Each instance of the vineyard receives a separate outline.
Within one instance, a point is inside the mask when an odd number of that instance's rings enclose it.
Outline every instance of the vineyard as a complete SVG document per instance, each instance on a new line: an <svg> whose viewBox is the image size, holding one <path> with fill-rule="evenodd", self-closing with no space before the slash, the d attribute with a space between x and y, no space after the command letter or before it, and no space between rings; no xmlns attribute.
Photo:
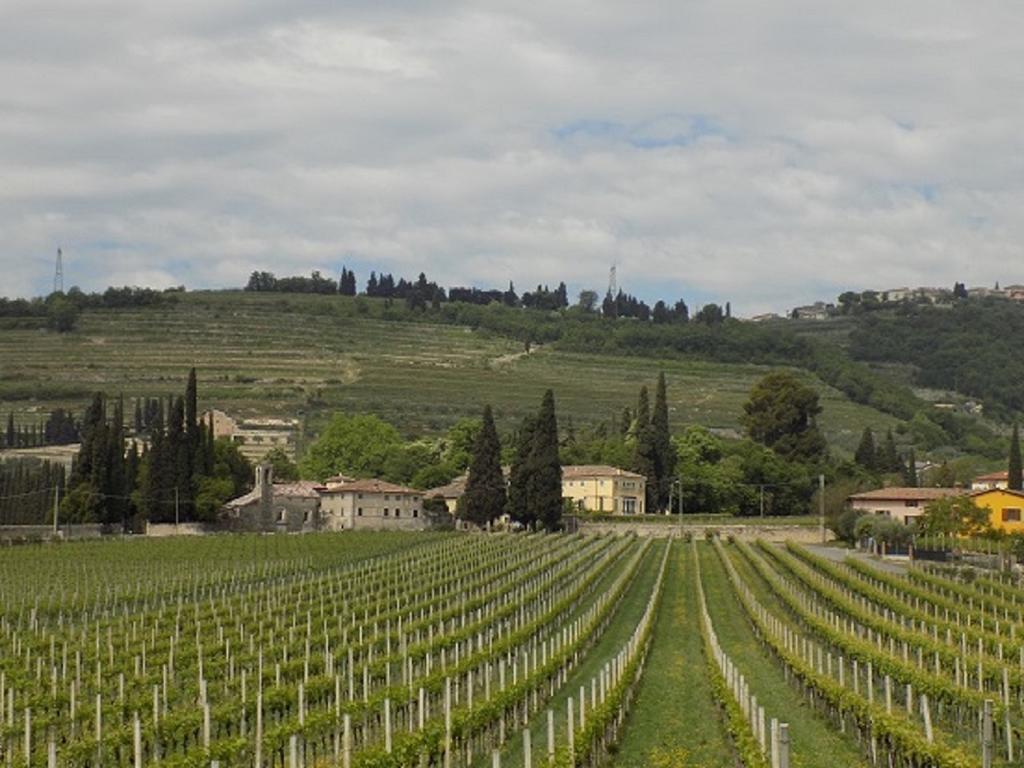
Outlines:
<svg viewBox="0 0 1024 768"><path fill-rule="evenodd" d="M11 548L0 551L0 761L6 766L265 766L279 768L441 766L452 768L499 766L748 766L1002 766L1021 762L1024 698L1024 589L997 575L959 579L928 569L885 570L875 562L833 560L796 545L650 540L627 536L392 534L340 534L91 542Z"/></svg>

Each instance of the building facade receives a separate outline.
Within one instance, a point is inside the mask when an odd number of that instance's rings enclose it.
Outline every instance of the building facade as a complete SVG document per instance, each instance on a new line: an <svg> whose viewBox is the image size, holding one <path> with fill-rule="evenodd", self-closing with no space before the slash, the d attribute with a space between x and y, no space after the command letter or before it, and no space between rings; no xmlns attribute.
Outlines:
<svg viewBox="0 0 1024 768"><path fill-rule="evenodd" d="M1011 490L1004 488L995 488L972 494L973 499L977 505L989 511L989 520L992 528L1008 533L1019 533L1024 532L1024 492Z"/></svg>
<svg viewBox="0 0 1024 768"><path fill-rule="evenodd" d="M910 524L922 515L927 504L933 500L965 494L966 490L959 488L937 488L891 487L851 495L847 500L852 509L874 514L884 515L904 524Z"/></svg>
<svg viewBox="0 0 1024 768"><path fill-rule="evenodd" d="M357 480L327 485L320 488L321 505L320 510L323 530L421 530L430 527L430 521L424 516L422 506L424 492L379 480Z"/></svg>
<svg viewBox="0 0 1024 768"><path fill-rule="evenodd" d="M579 510L600 513L632 515L645 513L646 478L642 475L606 465L569 465L562 468L562 493L564 498L570 499Z"/></svg>
<svg viewBox="0 0 1024 768"><path fill-rule="evenodd" d="M255 488L247 494L227 502L222 510L219 522L226 530L256 532L303 532L319 530L321 526L320 518L321 498L318 483L304 481L274 484L270 465L260 465L256 467Z"/></svg>

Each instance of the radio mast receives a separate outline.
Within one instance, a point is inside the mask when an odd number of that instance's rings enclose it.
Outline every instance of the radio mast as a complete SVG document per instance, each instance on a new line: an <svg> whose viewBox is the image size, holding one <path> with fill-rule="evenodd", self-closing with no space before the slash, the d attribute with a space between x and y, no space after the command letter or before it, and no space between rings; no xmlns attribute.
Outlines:
<svg viewBox="0 0 1024 768"><path fill-rule="evenodd" d="M53 286L53 292L58 292L63 293L64 289L63 277L62 254L62 249L58 248L57 252L55 272Z"/></svg>

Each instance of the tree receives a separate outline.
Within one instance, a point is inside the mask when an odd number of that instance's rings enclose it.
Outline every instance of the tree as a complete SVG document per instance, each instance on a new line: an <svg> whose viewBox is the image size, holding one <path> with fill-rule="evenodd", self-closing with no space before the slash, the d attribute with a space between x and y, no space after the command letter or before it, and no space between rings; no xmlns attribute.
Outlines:
<svg viewBox="0 0 1024 768"><path fill-rule="evenodd" d="M549 389L544 394L535 425L532 450L527 464L526 485L528 506L540 524L550 531L560 528L563 507L562 502L562 475L558 449L558 430L553 391Z"/></svg>
<svg viewBox="0 0 1024 768"><path fill-rule="evenodd" d="M650 417L649 399L646 386L642 386L640 391L633 430L634 446L633 459L631 469L647 478L646 487L645 512L654 512L658 507L658 491L657 450L653 428Z"/></svg>
<svg viewBox="0 0 1024 768"><path fill-rule="evenodd" d="M505 483L501 465L501 448L491 408L488 404L483 410L482 423L475 443L464 494L460 502L460 516L478 525L486 525L500 516L504 511L507 501Z"/></svg>
<svg viewBox="0 0 1024 768"><path fill-rule="evenodd" d="M511 463L508 496L508 511L511 518L515 521L527 526L532 525L536 519L535 511L529 506L527 485L530 459L533 448L536 418L528 415L523 421L516 438L514 459Z"/></svg>
<svg viewBox="0 0 1024 768"><path fill-rule="evenodd" d="M586 289L579 292L577 306L584 312L591 313L596 311L598 299L598 295L596 291Z"/></svg>
<svg viewBox="0 0 1024 768"><path fill-rule="evenodd" d="M880 467L881 463L877 454L873 433L870 427L865 427L859 444L855 452L854 457L856 463L868 470L873 471Z"/></svg>
<svg viewBox="0 0 1024 768"><path fill-rule="evenodd" d="M16 447L17 439L17 434L14 421L14 416L13 412L9 412L6 430L6 448L12 448Z"/></svg>
<svg viewBox="0 0 1024 768"><path fill-rule="evenodd" d="M989 510L978 506L969 495L956 495L934 500L928 503L917 522L918 530L926 535L979 536L991 530Z"/></svg>
<svg viewBox="0 0 1024 768"><path fill-rule="evenodd" d="M299 469L295 462L290 459L283 449L279 447L275 447L268 452L264 457L263 461L272 465L272 476L275 481L290 482L299 480Z"/></svg>
<svg viewBox="0 0 1024 768"><path fill-rule="evenodd" d="M659 372L655 398L651 421L651 428L655 459L656 491L656 506L652 509L663 510L668 508L671 485L674 478L677 458L670 431L668 414L666 380L663 372Z"/></svg>
<svg viewBox="0 0 1024 768"><path fill-rule="evenodd" d="M784 371L778 371L767 374L753 387L749 399L745 404L741 422L752 439L770 448L784 458L798 461L817 462L823 459L826 452L826 443L816 424L816 417L821 411L818 394L813 388L802 383L794 374Z"/></svg>
<svg viewBox="0 0 1024 768"><path fill-rule="evenodd" d="M80 311L77 305L60 294L48 300L47 313L47 321L50 328L60 333L65 333L73 330L78 319Z"/></svg>
<svg viewBox="0 0 1024 768"><path fill-rule="evenodd" d="M885 472L900 472L903 468L902 462L896 447L892 430L890 427L887 431L885 440L879 454L879 460L880 468Z"/></svg>
<svg viewBox="0 0 1024 768"><path fill-rule="evenodd" d="M1013 426L1008 461L1008 489L1020 491L1024 485L1024 472L1022 472L1022 464L1018 425L1015 421Z"/></svg>
<svg viewBox="0 0 1024 768"><path fill-rule="evenodd" d="M385 472L385 466L392 452L401 446L402 440L397 430L391 425L374 415L359 414L351 416L336 413L321 434L310 446L306 456L300 463L300 469L303 476L322 481L332 475L340 473L364 477L382 476Z"/></svg>
<svg viewBox="0 0 1024 768"><path fill-rule="evenodd" d="M915 451L912 447L909 453L904 481L907 487L918 487L918 480L916 464L916 455Z"/></svg>

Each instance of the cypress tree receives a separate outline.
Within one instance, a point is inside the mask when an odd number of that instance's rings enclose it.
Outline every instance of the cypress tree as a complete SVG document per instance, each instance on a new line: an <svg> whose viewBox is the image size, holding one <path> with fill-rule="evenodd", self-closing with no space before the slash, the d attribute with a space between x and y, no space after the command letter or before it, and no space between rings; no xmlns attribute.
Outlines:
<svg viewBox="0 0 1024 768"><path fill-rule="evenodd" d="M623 437L627 436L632 428L633 416L629 408L627 406L623 411L621 418L620 433Z"/></svg>
<svg viewBox="0 0 1024 768"><path fill-rule="evenodd" d="M918 487L918 480L916 466L916 457L915 450L911 447L908 459L905 478L906 485L909 487Z"/></svg>
<svg viewBox="0 0 1024 768"><path fill-rule="evenodd" d="M1008 489L1020 491L1024 485L1024 472L1022 472L1022 462L1018 426L1016 421L1013 426L1008 461Z"/></svg>
<svg viewBox="0 0 1024 768"><path fill-rule="evenodd" d="M511 519L526 526L530 526L536 521L536 515L528 503L527 481L529 468L529 460L533 447L536 419L531 416L525 416L516 439L515 452L510 471L510 478L508 496L508 511Z"/></svg>
<svg viewBox="0 0 1024 768"><path fill-rule="evenodd" d="M891 427L887 431L885 441L881 450L879 462L883 471L888 472L899 472L903 470L902 462L898 453Z"/></svg>
<svg viewBox="0 0 1024 768"><path fill-rule="evenodd" d="M12 448L16 447L17 436L15 428L14 417L13 410L8 416L6 431L6 448Z"/></svg>
<svg viewBox="0 0 1024 768"><path fill-rule="evenodd" d="M143 418L140 398L136 398L134 406L134 434L137 435L141 434L143 430Z"/></svg>
<svg viewBox="0 0 1024 768"><path fill-rule="evenodd" d="M634 424L634 433L635 439L632 470L646 477L645 513L658 509L658 481L656 465L656 449L654 435L649 415L649 404L647 388L643 386L640 391Z"/></svg>
<svg viewBox="0 0 1024 768"><path fill-rule="evenodd" d="M672 481L674 477L677 457L674 445L672 444L668 418L667 393L664 373L660 372L658 379L654 407L651 419L651 428L655 453L656 492L657 498L656 510L668 509Z"/></svg>
<svg viewBox="0 0 1024 768"><path fill-rule="evenodd" d="M119 524L126 533L128 529L128 510L126 480L123 398L115 404L113 419L107 431L107 474L104 485L99 487L105 496L107 522Z"/></svg>
<svg viewBox="0 0 1024 768"><path fill-rule="evenodd" d="M873 433L870 427L865 427L861 439L854 456L856 463L870 471L874 471L880 464L875 445Z"/></svg>
<svg viewBox="0 0 1024 768"><path fill-rule="evenodd" d="M538 523L551 532L560 528L562 511L562 475L559 454L557 421L553 391L548 388L543 397L541 407L536 420L532 448L527 466L527 502Z"/></svg>
<svg viewBox="0 0 1024 768"><path fill-rule="evenodd" d="M192 474L198 472L197 457L199 450L199 437L197 385L196 372L194 366L189 373L186 389L184 407L184 421L185 451L190 479Z"/></svg>
<svg viewBox="0 0 1024 768"><path fill-rule="evenodd" d="M461 501L460 515L470 521L482 526L493 521L503 513L507 500L504 478L501 467L500 442L494 422L491 408L488 404L484 409L482 419L482 427L477 436L469 469L465 491Z"/></svg>

